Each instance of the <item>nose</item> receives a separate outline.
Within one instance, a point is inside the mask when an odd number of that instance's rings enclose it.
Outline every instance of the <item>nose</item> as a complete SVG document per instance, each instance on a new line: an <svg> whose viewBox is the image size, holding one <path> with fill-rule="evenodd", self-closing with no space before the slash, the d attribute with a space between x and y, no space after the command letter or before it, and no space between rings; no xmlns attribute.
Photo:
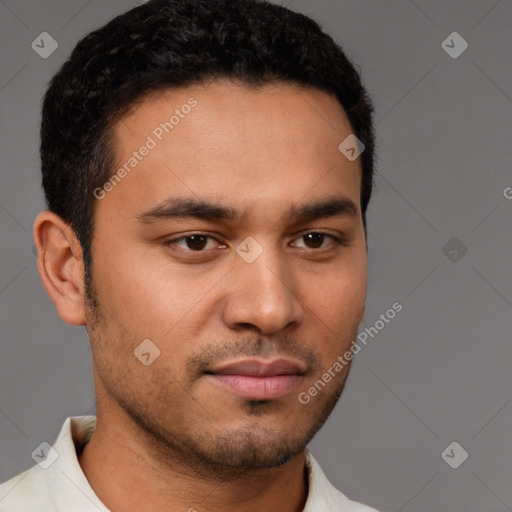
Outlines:
<svg viewBox="0 0 512 512"><path fill-rule="evenodd" d="M229 290L223 311L223 320L228 327L234 330L238 330L250 328L262 335L270 335L291 326L298 327L303 321L304 312L301 302L298 297L297 285L292 276L289 268L276 251L266 250L251 264L236 256L234 267L229 274Z"/></svg>

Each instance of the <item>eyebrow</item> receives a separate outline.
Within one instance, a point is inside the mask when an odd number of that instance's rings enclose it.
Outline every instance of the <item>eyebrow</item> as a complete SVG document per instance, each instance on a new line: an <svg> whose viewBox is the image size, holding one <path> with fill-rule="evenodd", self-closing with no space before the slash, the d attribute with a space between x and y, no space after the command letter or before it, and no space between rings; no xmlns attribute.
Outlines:
<svg viewBox="0 0 512 512"><path fill-rule="evenodd" d="M183 218L194 218L211 222L236 221L242 215L236 209L222 204L194 198L170 198L155 207L138 215L137 219L143 223L148 223ZM307 222L319 219L335 217L339 216L357 218L358 214L358 208L352 200L343 196L336 195L308 203L293 205L286 214L286 219L292 219L297 222Z"/></svg>

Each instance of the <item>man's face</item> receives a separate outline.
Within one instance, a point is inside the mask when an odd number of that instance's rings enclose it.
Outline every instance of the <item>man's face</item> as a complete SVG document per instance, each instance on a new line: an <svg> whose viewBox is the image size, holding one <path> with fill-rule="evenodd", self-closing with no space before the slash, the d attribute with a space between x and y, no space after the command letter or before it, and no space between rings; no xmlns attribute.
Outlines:
<svg viewBox="0 0 512 512"><path fill-rule="evenodd" d="M115 126L116 170L135 157L125 168L130 169L96 204L92 258L92 290L98 308L88 306L87 323L95 369L95 384L147 436L148 444L189 462L243 468L273 467L300 453L333 410L348 374L348 365L305 405L297 397L309 389L351 344L363 317L366 287L366 246L360 207L361 170L359 160L349 162L337 147L353 131L338 101L321 91L283 84L256 89L224 81L152 94ZM232 210L233 216L209 208L183 214L192 203L181 204L181 216L175 216L179 199L213 204ZM319 211L299 209L304 205L331 201L335 198L346 201ZM168 133L161 127L178 108L181 114ZM355 203L355 213L345 206L347 201ZM133 353L147 339L137 352L146 365Z"/></svg>

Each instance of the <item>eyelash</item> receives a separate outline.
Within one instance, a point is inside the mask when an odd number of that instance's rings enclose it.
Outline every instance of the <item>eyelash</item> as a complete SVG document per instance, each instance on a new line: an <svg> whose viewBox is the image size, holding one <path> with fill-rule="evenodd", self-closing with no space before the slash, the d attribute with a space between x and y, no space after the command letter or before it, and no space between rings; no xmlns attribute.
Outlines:
<svg viewBox="0 0 512 512"><path fill-rule="evenodd" d="M302 238L310 234L319 234L332 239L335 245L342 246L349 246L346 240L342 238L337 237L331 234L320 231L310 231L298 237L298 238ZM191 237L195 236L199 236L216 240L213 236L200 233L193 233L174 239L165 241L164 245L168 247L173 246L177 246L177 243ZM194 251L194 250L187 248L179 248L186 252L194 254L202 254L206 253L206 249ZM300 248L305 250L314 251L320 251L330 248L328 247L323 247L315 249L305 248Z"/></svg>

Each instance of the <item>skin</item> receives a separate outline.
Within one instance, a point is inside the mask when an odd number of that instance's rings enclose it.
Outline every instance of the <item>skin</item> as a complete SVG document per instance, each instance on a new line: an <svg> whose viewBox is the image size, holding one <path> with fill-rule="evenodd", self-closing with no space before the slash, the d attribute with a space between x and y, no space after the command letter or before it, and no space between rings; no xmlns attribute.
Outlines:
<svg viewBox="0 0 512 512"><path fill-rule="evenodd" d="M352 131L345 113L335 98L319 90L283 83L254 90L226 80L150 94L114 125L116 161L121 167L161 122L193 96L198 105L115 187L96 203L92 255L92 301L86 297L81 247L71 227L50 211L39 213L34 226L40 276L63 321L87 327L92 352L97 410L97 429L78 461L97 496L113 511L270 511L289 512L302 510L306 500L305 447L335 406L348 374L348 366L305 406L297 399L350 347L364 314L367 273L367 247L360 209L361 161L348 161L337 147ZM215 383L203 371L217 364L255 355L265 359L281 356L298 360L305 370L291 391L277 399L250 401ZM187 217L141 222L138 217L172 196L214 201L238 210L240 216L233 220L211 221ZM355 215L341 215L302 222L289 215L291 206L335 196L349 198L356 206ZM146 367L133 352L148 337L160 349L160 356ZM247 263L235 250L250 235L264 251L253 263ZM197 233L209 236L200 249L184 240L173 246L164 242ZM320 232L345 239L346 246L337 244L328 236L311 241L306 234Z"/></svg>

